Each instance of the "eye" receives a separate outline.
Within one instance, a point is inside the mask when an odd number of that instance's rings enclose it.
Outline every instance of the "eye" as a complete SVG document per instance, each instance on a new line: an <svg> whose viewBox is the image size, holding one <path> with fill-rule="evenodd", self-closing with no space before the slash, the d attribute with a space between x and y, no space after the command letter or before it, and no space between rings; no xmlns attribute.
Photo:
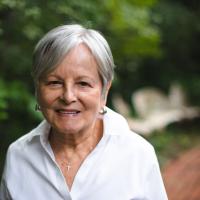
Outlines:
<svg viewBox="0 0 200 200"><path fill-rule="evenodd" d="M78 82L79 85L83 87L91 87L91 84L89 82L83 81Z"/></svg>
<svg viewBox="0 0 200 200"><path fill-rule="evenodd" d="M61 86L62 84L62 82L57 80L53 80L55 81L49 81L48 80L47 85L55 87Z"/></svg>

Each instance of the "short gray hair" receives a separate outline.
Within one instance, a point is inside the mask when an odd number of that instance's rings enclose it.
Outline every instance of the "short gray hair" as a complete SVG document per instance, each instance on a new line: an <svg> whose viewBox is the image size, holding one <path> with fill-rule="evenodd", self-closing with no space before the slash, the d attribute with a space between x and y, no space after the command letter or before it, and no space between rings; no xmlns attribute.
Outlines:
<svg viewBox="0 0 200 200"><path fill-rule="evenodd" d="M112 54L109 46L105 38L97 31L92 29L88 29L78 24L72 25L65 25L57 27L48 32L37 44L34 51L33 56L33 66L32 73L34 80L36 86L41 77L45 76L56 68L58 64L62 61L67 53L78 44L83 43L89 48L93 55L98 65L98 69L100 76L102 80L103 87L103 91L105 90L108 83L112 81L114 74L114 63Z"/></svg>

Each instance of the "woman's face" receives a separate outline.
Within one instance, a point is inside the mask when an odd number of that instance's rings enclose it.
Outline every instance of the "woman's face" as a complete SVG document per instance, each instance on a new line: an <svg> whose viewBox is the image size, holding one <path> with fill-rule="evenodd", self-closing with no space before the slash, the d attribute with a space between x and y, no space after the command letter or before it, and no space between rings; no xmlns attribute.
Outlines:
<svg viewBox="0 0 200 200"><path fill-rule="evenodd" d="M39 105L41 106L41 110L44 116L51 125L54 131L61 133L74 134L87 132L93 128L98 117L100 109L105 105L105 101L102 95L102 83L100 77L98 73L97 64L89 49L82 43L74 48L68 53L64 59L58 66L55 70L40 80L37 92Z"/></svg>

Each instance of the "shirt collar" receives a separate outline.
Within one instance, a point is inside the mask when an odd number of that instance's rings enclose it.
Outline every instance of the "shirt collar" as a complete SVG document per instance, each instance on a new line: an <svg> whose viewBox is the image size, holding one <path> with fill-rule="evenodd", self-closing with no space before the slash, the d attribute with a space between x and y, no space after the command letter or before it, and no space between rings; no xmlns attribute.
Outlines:
<svg viewBox="0 0 200 200"><path fill-rule="evenodd" d="M104 135L119 135L125 133L127 133L130 129L128 124L125 118L121 115L112 110L107 107L106 106L107 112L103 117L104 131Z"/></svg>
<svg viewBox="0 0 200 200"><path fill-rule="evenodd" d="M51 126L50 125L46 120L43 120L37 127L30 132L30 134L29 141L30 141L34 138L38 136L40 136L41 143L42 142L46 143L48 141L48 137Z"/></svg>

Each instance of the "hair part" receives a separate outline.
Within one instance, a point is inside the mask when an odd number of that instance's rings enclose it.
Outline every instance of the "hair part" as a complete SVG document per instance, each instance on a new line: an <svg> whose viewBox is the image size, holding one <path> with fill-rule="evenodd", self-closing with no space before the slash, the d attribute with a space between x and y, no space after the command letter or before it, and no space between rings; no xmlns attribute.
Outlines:
<svg viewBox="0 0 200 200"><path fill-rule="evenodd" d="M90 50L96 61L98 65L98 71L103 85L103 89L102 93L104 94L109 83L111 83L114 76L114 63L112 54L109 45L105 39L98 31L91 29L84 28L83 26L76 24L74 25L65 25L57 27L48 32L37 44L34 50L33 55L33 66L32 73L34 81L36 88L38 83L41 78L47 75L51 72L56 69L56 68L62 61L69 51L78 45L82 43L86 45Z"/></svg>

